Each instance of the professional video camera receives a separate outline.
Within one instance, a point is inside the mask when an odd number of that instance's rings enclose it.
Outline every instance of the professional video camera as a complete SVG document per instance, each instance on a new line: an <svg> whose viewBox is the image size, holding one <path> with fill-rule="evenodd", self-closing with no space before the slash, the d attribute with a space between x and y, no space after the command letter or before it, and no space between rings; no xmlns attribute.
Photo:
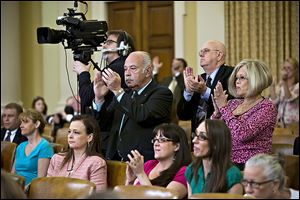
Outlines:
<svg viewBox="0 0 300 200"><path fill-rule="evenodd" d="M106 33L108 29L106 21L86 20L85 14L75 12L78 5L76 0L74 4L75 9L71 8L68 8L69 13L64 13L64 16L59 17L56 21L56 25L62 25L66 26L66 30L58 30L52 29L48 27L41 27L37 28L37 39L39 44L43 44L47 43L56 44L62 42L65 49L73 49L73 56L74 60L78 60L87 65L90 60L93 64L100 72L100 69L97 64L90 58L94 51L97 51L97 47L101 46L101 44L107 39ZM83 1L78 1L86 5L86 13L87 11L87 3ZM66 47L64 43L65 39L68 42ZM74 17L76 16L81 16L81 19Z"/></svg>

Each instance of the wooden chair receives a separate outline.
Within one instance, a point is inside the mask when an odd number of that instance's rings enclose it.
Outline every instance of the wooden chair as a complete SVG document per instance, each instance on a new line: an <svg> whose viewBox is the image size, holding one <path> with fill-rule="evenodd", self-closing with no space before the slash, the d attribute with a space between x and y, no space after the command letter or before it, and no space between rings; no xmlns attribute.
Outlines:
<svg viewBox="0 0 300 200"><path fill-rule="evenodd" d="M17 144L15 143L5 141L1 141L1 167L8 172L11 172L14 161Z"/></svg>
<svg viewBox="0 0 300 200"><path fill-rule="evenodd" d="M61 144L55 143L51 143L49 144L53 147L54 153L59 153L64 151L65 150L63 145Z"/></svg>
<svg viewBox="0 0 300 200"><path fill-rule="evenodd" d="M164 187L156 186L133 185L132 185L118 185L114 187L113 191L115 191L121 199L179 199L179 196L176 191L168 189Z"/></svg>
<svg viewBox="0 0 300 200"><path fill-rule="evenodd" d="M54 142L59 144L63 145L64 149L68 149L68 132L69 128L61 128L57 130L56 138L55 138Z"/></svg>
<svg viewBox="0 0 300 200"><path fill-rule="evenodd" d="M113 188L117 185L125 185L126 177L126 163L124 162L119 161L107 160L107 178L108 188Z"/></svg>
<svg viewBox="0 0 300 200"><path fill-rule="evenodd" d="M299 135L299 123L297 122L298 123L293 123L286 126L286 128L290 129L294 135Z"/></svg>
<svg viewBox="0 0 300 200"><path fill-rule="evenodd" d="M293 145L291 144L278 144L274 143L276 144L272 144L272 154L283 153L281 154L288 155L293 155Z"/></svg>
<svg viewBox="0 0 300 200"><path fill-rule="evenodd" d="M19 184L24 191L25 188L25 177L15 174L11 173L8 173L13 180L18 184Z"/></svg>
<svg viewBox="0 0 300 200"><path fill-rule="evenodd" d="M253 199L250 197L244 196L242 195L226 193L196 193L198 194L194 194L189 197L189 199Z"/></svg>
<svg viewBox="0 0 300 200"><path fill-rule="evenodd" d="M46 124L44 128L44 130L42 134L43 135L52 136L52 126L50 124Z"/></svg>
<svg viewBox="0 0 300 200"><path fill-rule="evenodd" d="M33 179L29 187L28 198L31 199L72 199L83 198L87 196L92 194L95 190L96 189L96 185L88 180L84 180L75 178L65 177L38 177L40 178Z"/></svg>
<svg viewBox="0 0 300 200"><path fill-rule="evenodd" d="M293 133L290 129L286 128L279 127L275 127L273 133L273 135L283 134L287 134L292 135Z"/></svg>
<svg viewBox="0 0 300 200"><path fill-rule="evenodd" d="M63 127L64 128L69 128L70 124L69 122L66 122Z"/></svg>
<svg viewBox="0 0 300 200"><path fill-rule="evenodd" d="M186 121L180 120L179 119L178 125L185 130L188 141L190 151L191 149L191 120Z"/></svg>
<svg viewBox="0 0 300 200"><path fill-rule="evenodd" d="M299 156L297 155L284 155L285 161L284 168L287 178L288 176L287 183L288 181L287 186L296 190L299 190Z"/></svg>
<svg viewBox="0 0 300 200"><path fill-rule="evenodd" d="M48 135L44 135L42 134L41 136L46 139L49 143L51 143L55 140L54 139L52 136Z"/></svg>
<svg viewBox="0 0 300 200"><path fill-rule="evenodd" d="M272 144L289 144L293 145L296 137L297 137L296 135L292 134L274 134L272 137Z"/></svg>

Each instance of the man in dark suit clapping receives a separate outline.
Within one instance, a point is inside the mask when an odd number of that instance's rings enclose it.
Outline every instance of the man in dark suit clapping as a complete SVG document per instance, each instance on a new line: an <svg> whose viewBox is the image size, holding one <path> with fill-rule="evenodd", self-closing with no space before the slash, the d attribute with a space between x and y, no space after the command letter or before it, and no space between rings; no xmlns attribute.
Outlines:
<svg viewBox="0 0 300 200"><path fill-rule="evenodd" d="M1 128L1 141L5 141L12 142L16 143L17 145L21 143L22 142L27 140L28 139L21 134L20 124L20 120L18 119L19 115L23 112L23 109L19 104L15 103L8 103L4 108L4 110L2 116L3 124L3 128Z"/></svg>
<svg viewBox="0 0 300 200"><path fill-rule="evenodd" d="M226 55L225 46L222 42L215 40L210 40L204 43L199 53L200 59L200 64L203 69L205 73L198 75L194 75L192 68L188 67L184 70L184 75L185 89L183 93L183 97L178 104L177 109L177 114L180 120L192 120L192 132L195 132L196 127L206 118L210 118L210 117L214 111L214 108L211 96L218 81L220 81L224 89L228 91L228 79L233 71L233 67L225 65L225 57ZM228 93L228 99L233 97Z"/></svg>
<svg viewBox="0 0 300 200"><path fill-rule="evenodd" d="M136 51L129 54L129 55L125 61L124 70L125 81L129 89L125 91L121 86L121 79L119 75L110 69L105 69L103 73L97 72L96 76L98 76L94 82L95 102L103 102L105 94L108 90L112 91L114 94L114 100L108 107L107 112L114 112L114 119L109 138L108 147L106 154L107 159L128 161L127 155L130 154L130 151L136 149L144 156L144 161L154 159L153 145L150 141L154 138L153 131L154 127L162 123L170 122L170 117L173 97L172 93L168 88L158 85L152 78L152 73L153 69L150 56L147 52L140 51Z"/></svg>

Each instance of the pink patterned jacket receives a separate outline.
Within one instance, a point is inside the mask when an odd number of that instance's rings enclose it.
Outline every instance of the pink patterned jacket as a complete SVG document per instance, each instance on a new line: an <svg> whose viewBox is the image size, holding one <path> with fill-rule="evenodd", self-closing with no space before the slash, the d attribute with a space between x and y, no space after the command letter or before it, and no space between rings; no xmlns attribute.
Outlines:
<svg viewBox="0 0 300 200"><path fill-rule="evenodd" d="M233 99L229 100L227 106L220 108L221 117L217 118L217 116L213 114L211 117L211 119L222 119L227 125L231 131L232 145L232 153L231 158L234 163L244 163L250 158L256 154L261 153L271 153L272 143L272 135L276 123L277 111L276 107L269 99L265 99L260 102L246 112L239 116L235 116L232 112L245 100L242 99Z"/></svg>

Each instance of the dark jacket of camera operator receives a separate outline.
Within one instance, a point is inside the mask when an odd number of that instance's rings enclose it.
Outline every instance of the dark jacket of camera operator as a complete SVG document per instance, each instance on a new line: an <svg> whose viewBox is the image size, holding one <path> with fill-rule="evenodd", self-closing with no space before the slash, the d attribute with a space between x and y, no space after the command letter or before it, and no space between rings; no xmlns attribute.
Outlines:
<svg viewBox="0 0 300 200"><path fill-rule="evenodd" d="M79 86L79 93L81 101L81 114L92 114L97 120L100 126L101 132L101 140L102 152L105 156L110 129L111 130L114 113L112 112L107 112L107 108L113 100L113 94L110 90L105 97L105 102L100 106L101 108L99 112L97 108L99 105L95 100L95 95L93 87L93 82L91 82L90 72L89 74L90 67L79 62L80 61L76 61L72 69L78 74ZM107 31L107 39L104 43L103 48L103 57L106 61L108 65L105 67L111 69L119 74L121 78L121 82L122 88L128 88L125 83L124 72L124 64L127 57L130 52L134 51L133 43L133 39L130 35L123 31L118 30L114 31Z"/></svg>

